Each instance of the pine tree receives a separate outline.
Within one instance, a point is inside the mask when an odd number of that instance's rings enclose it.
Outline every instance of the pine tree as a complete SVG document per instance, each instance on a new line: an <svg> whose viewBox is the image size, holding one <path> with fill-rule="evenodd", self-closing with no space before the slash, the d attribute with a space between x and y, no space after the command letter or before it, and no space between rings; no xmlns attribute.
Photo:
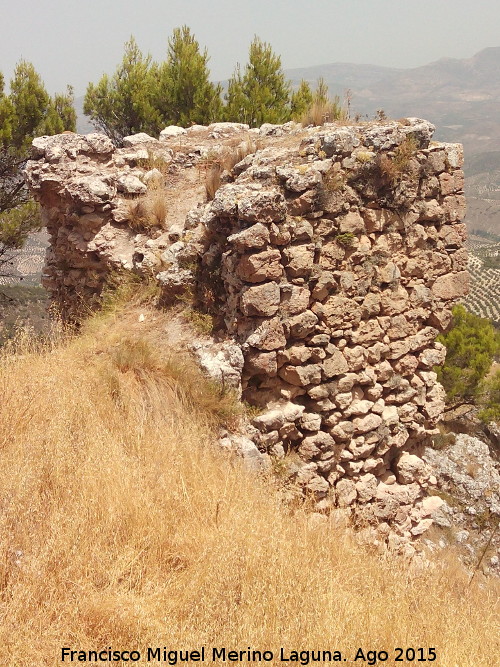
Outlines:
<svg viewBox="0 0 500 667"><path fill-rule="evenodd" d="M208 56L206 49L202 52L196 39L187 25L174 30L168 44L167 60L159 68L159 85L157 105L164 125L175 124L186 127L192 124L206 124L220 119L222 106L221 99L221 86L211 83L209 79Z"/></svg>
<svg viewBox="0 0 500 667"><path fill-rule="evenodd" d="M4 91L4 78L2 73L0 71L0 148L9 144L12 136L12 130L13 108L10 100Z"/></svg>
<svg viewBox="0 0 500 667"><path fill-rule="evenodd" d="M138 47L135 40L132 36L125 44L125 51L122 61L113 76L104 75L96 85L90 83L87 88L84 103L84 113L88 115L96 128L108 135L118 145L125 136L139 132L156 133L161 123L159 114L154 105L155 89L157 85L157 68L151 61L151 56L144 56Z"/></svg>
<svg viewBox="0 0 500 667"><path fill-rule="evenodd" d="M481 401L483 409L479 413L479 418L486 423L493 421L500 423L500 370L497 370L491 377L486 378L482 386L481 395Z"/></svg>
<svg viewBox="0 0 500 667"><path fill-rule="evenodd" d="M313 125L319 126L327 122L331 122L337 120L346 120L347 114L343 108L339 97L330 98L328 86L323 77L319 77L316 87L312 97L312 101L300 119L304 126Z"/></svg>
<svg viewBox="0 0 500 667"><path fill-rule="evenodd" d="M65 94L56 94L51 101L47 115L44 122L44 134L51 135L60 133L64 131L74 131L76 127L76 113L74 105L74 95L72 86L68 86Z"/></svg>
<svg viewBox="0 0 500 667"><path fill-rule="evenodd" d="M439 336L438 340L446 346L447 352L445 364L438 371L438 378L446 390L449 399L453 402L460 402L474 400L478 397L481 391L481 383L490 369L494 356L500 352L500 336L496 332L491 322L468 312L462 305L454 307L453 312L452 328L446 333Z"/></svg>
<svg viewBox="0 0 500 667"><path fill-rule="evenodd" d="M22 60L15 68L14 75L10 85L10 101L13 107L12 130L11 142L16 149L23 150L27 149L34 137L44 134L44 121L50 108L50 98L42 82L40 77L31 63Z"/></svg>
<svg viewBox="0 0 500 667"><path fill-rule="evenodd" d="M225 116L227 120L246 123L253 127L257 127L265 123L282 123L290 120L290 85L285 79L280 57L274 54L270 45L256 37L250 45L249 56L249 61L242 76L239 66L229 82L226 98Z"/></svg>
<svg viewBox="0 0 500 667"><path fill-rule="evenodd" d="M308 82L302 80L297 91L293 92L291 98L291 116L293 120L300 121L306 111L309 109L313 102L314 97L310 86Z"/></svg>
<svg viewBox="0 0 500 667"><path fill-rule="evenodd" d="M3 266L9 261L12 250L21 248L29 232L40 227L40 218L37 205L29 199L22 175L22 170L28 157L28 150L32 140L35 136L60 132L65 129L76 130L76 116L71 89L64 95L49 96L40 77L31 63L22 60L16 67L10 85L10 95L4 93L4 78L0 73L0 276Z"/></svg>
<svg viewBox="0 0 500 667"><path fill-rule="evenodd" d="M316 89L315 89L313 97L313 101L320 104L328 104L329 100L329 89L323 77L320 77L317 81Z"/></svg>

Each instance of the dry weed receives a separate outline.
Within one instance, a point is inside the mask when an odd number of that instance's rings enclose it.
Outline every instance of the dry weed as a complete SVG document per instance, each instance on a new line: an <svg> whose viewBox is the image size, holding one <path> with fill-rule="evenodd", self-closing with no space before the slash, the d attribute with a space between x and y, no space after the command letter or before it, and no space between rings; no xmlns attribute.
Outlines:
<svg viewBox="0 0 500 667"><path fill-rule="evenodd" d="M242 142L238 137L237 141L227 142L226 146L216 155L210 156L205 165L206 171L206 175L205 182L207 197L209 201L213 199L222 182L222 176L224 172L231 173L235 166L247 156L254 153L258 150L259 143L252 138L249 138Z"/></svg>
<svg viewBox="0 0 500 667"><path fill-rule="evenodd" d="M137 231L142 231L157 227L165 229L167 225L166 220L168 210L165 190L160 187L150 187L146 194L137 199L130 200L128 203L128 222L131 228Z"/></svg>
<svg viewBox="0 0 500 667"><path fill-rule="evenodd" d="M337 121L347 121L347 113L342 108L339 97L335 97L334 99L327 102L323 101L317 101L313 102L309 109L305 112L301 120L302 125L306 127L311 125L316 126L324 125L325 123Z"/></svg>
<svg viewBox="0 0 500 667"><path fill-rule="evenodd" d="M384 153L379 153L376 158L375 162L379 170L381 178L387 183L393 185L400 181L404 175L411 171L411 159L419 147L415 139L409 134L395 150L392 157Z"/></svg>
<svg viewBox="0 0 500 667"><path fill-rule="evenodd" d="M0 364L0 442L2 446L2 473L0 480L0 664L4 667L51 666L61 664L61 648L140 650L145 659L147 646L195 649L199 646L273 650L339 649L352 662L356 647L394 652L394 647L435 647L439 666L490 667L498 654L498 583L476 580L471 585L454 561L419 571L396 559L383 559L354 545L345 530L330 521L313 526L307 513L285 511L273 486L229 463L211 446L224 397L204 390L196 370L164 345L169 316L144 307L130 307L126 313L115 310L90 322L79 335L47 351L27 351L19 356L2 356Z"/></svg>

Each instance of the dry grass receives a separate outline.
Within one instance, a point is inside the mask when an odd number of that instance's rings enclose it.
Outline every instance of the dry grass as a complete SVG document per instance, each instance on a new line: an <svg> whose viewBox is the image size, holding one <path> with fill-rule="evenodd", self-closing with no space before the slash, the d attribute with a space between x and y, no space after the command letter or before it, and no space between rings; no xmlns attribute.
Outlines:
<svg viewBox="0 0 500 667"><path fill-rule="evenodd" d="M129 205L129 224L133 229L138 231L145 230L156 227L165 228L166 224L167 205L164 194L155 190L150 194L141 199L131 201Z"/></svg>
<svg viewBox="0 0 500 667"><path fill-rule="evenodd" d="M401 144L396 148L392 157L384 153L380 153L376 158L376 162L382 179L389 184L394 184L401 180L404 175L409 173L411 168L411 159L415 154L418 148L418 145L414 137L408 135Z"/></svg>
<svg viewBox="0 0 500 667"><path fill-rule="evenodd" d="M146 194L137 199L130 200L128 203L128 222L131 228L137 231L147 230L156 227L165 229L167 226L166 220L168 209L165 189L157 187L153 187L148 189Z"/></svg>
<svg viewBox="0 0 500 667"><path fill-rule="evenodd" d="M221 177L223 172L223 168L219 162L214 162L209 168L208 166L205 179L205 184L207 199L209 201L213 200L217 191L222 183Z"/></svg>
<svg viewBox="0 0 500 667"><path fill-rule="evenodd" d="M286 512L272 486L229 463L211 447L214 426L227 416L226 398L206 388L190 365L164 347L169 318L144 307L132 306L124 313L116 309L92 320L78 338L69 338L41 352L25 341L19 355L4 355L0 361L0 447L2 458L0 485L0 666L5 667L60 666L61 646L86 649L146 650L146 646L195 649L201 646L267 650L339 648L352 661L357 647L393 651L394 647L437 647L437 664L444 667L492 666L498 653L498 585L470 586L454 563L417 573L399 561L384 560L353 545L344 530L329 524L314 528L305 512Z"/></svg>
<svg viewBox="0 0 500 667"><path fill-rule="evenodd" d="M210 158L205 164L206 170L205 186L206 186L207 199L211 201L222 182L221 177L224 172L231 173L236 164L240 162L247 156L256 152L259 146L259 142L250 137L242 142L238 139L238 143L230 142L216 155Z"/></svg>
<svg viewBox="0 0 500 667"><path fill-rule="evenodd" d="M302 125L306 127L311 125L316 126L321 126L328 122L339 121L343 121L347 120L347 112L342 108L339 97L335 97L333 100L325 101L321 100L313 102L309 109L304 114L301 120Z"/></svg>

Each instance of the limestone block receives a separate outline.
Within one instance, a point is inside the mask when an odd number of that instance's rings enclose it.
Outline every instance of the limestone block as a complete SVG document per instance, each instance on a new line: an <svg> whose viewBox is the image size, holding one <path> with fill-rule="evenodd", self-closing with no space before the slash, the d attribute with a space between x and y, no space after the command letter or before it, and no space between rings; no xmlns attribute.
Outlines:
<svg viewBox="0 0 500 667"><path fill-rule="evenodd" d="M310 310L303 311L304 312L291 317L286 320L286 325L292 338L299 339L305 338L313 332L318 321L318 317Z"/></svg>
<svg viewBox="0 0 500 667"><path fill-rule="evenodd" d="M124 147L134 147L141 144L154 142L155 144L157 141L157 139L143 132L141 132L136 134L124 137L122 141Z"/></svg>
<svg viewBox="0 0 500 667"><path fill-rule="evenodd" d="M374 498L376 494L377 484L377 480L375 476L371 473L367 473L360 476L359 480L355 484L356 491L358 501L362 503L366 503Z"/></svg>
<svg viewBox="0 0 500 667"><path fill-rule="evenodd" d="M231 137L240 134L246 134L249 130L249 125L243 123L229 122L215 122L208 126L209 138L217 139L225 137Z"/></svg>
<svg viewBox="0 0 500 667"><path fill-rule="evenodd" d="M322 301L336 288L337 282L333 274L329 271L322 271L319 276L315 285L312 292L312 298L315 300Z"/></svg>
<svg viewBox="0 0 500 667"><path fill-rule="evenodd" d="M349 444L349 449L353 455L353 460L365 459L373 452L376 446L376 442L366 442L364 437L360 436L353 439Z"/></svg>
<svg viewBox="0 0 500 667"><path fill-rule="evenodd" d="M412 527L410 532L414 536L420 536L431 527L433 523L432 519L426 518L428 519L423 519L417 523L414 527Z"/></svg>
<svg viewBox="0 0 500 667"><path fill-rule="evenodd" d="M165 128L160 132L159 141L164 142L171 140L173 138L177 138L187 133L186 129L180 126L170 125Z"/></svg>
<svg viewBox="0 0 500 667"><path fill-rule="evenodd" d="M335 490L336 500L339 507L348 507L353 504L357 497L357 491L355 483L351 480L345 478L340 480L339 480L335 486Z"/></svg>
<svg viewBox="0 0 500 667"><path fill-rule="evenodd" d="M279 222L285 218L287 209L284 196L278 189L273 189L268 191L250 192L238 201L238 215L239 219L247 222L257 222L266 223Z"/></svg>
<svg viewBox="0 0 500 667"><path fill-rule="evenodd" d="M383 315L392 316L404 312L408 307L408 302L409 298L406 289L400 285L392 289L384 289L380 295L381 311Z"/></svg>
<svg viewBox="0 0 500 667"><path fill-rule="evenodd" d="M293 345L280 353L280 359L289 364L298 365L306 363L310 358L312 354L311 349L304 344L299 344L297 345ZM325 389L327 396L329 392Z"/></svg>
<svg viewBox="0 0 500 667"><path fill-rule="evenodd" d="M401 484L410 484L413 482L422 482L428 477L426 464L421 458L413 454L407 452L403 452L396 461L393 468L397 478L397 481Z"/></svg>
<svg viewBox="0 0 500 667"><path fill-rule="evenodd" d="M293 385L300 386L306 386L312 384L319 384L321 381L321 366L317 364L308 364L301 366L286 365L279 369L279 376L287 382Z"/></svg>
<svg viewBox="0 0 500 667"><path fill-rule="evenodd" d="M350 372L345 375L337 380L337 387L339 392L350 392L358 380L358 374Z"/></svg>
<svg viewBox="0 0 500 667"><path fill-rule="evenodd" d="M317 192L314 190L308 190L299 196L287 201L288 213L292 216L303 216L312 213L317 197Z"/></svg>
<svg viewBox="0 0 500 667"><path fill-rule="evenodd" d="M368 457L363 461L362 471L365 473L371 473L378 476L385 470L385 464L384 460L380 457Z"/></svg>
<svg viewBox="0 0 500 667"><path fill-rule="evenodd" d="M446 394L444 388L439 384L435 384L427 393L426 401L423 407L423 411L429 419L436 420L443 412L445 408L445 402Z"/></svg>
<svg viewBox="0 0 500 667"><path fill-rule="evenodd" d="M349 366L343 354L340 350L334 350L332 355L324 360L322 364L323 375L324 379L329 379L347 372L349 370Z"/></svg>
<svg viewBox="0 0 500 667"><path fill-rule="evenodd" d="M269 227L270 231L270 240L273 245L282 246L287 245L291 240L291 234L286 224L280 224L280 225L272 223Z"/></svg>
<svg viewBox="0 0 500 667"><path fill-rule="evenodd" d="M281 286L281 301L280 310L283 315L290 316L300 313L308 309L310 297L311 295L308 287L297 286L297 285L286 284Z"/></svg>
<svg viewBox="0 0 500 667"><path fill-rule="evenodd" d="M365 226L364 221L362 217L359 212L354 210L349 212L348 214L339 218L339 225L340 233L345 234L345 233L357 235L365 233Z"/></svg>
<svg viewBox="0 0 500 667"><path fill-rule="evenodd" d="M344 415L347 417L354 415L365 415L370 412L373 406L373 402L369 400L365 399L354 399L348 408L344 411Z"/></svg>
<svg viewBox="0 0 500 667"><path fill-rule="evenodd" d="M382 421L388 426L397 424L399 421L399 416L398 411L396 406L392 405L387 405L384 409L381 415Z"/></svg>
<svg viewBox="0 0 500 667"><path fill-rule="evenodd" d="M292 246L285 250L284 254L286 259L285 265L286 265L287 274L293 278L303 276L309 276L313 267L315 244L303 244L305 245Z"/></svg>
<svg viewBox="0 0 500 667"><path fill-rule="evenodd" d="M388 263L382 266L377 267L377 279L380 283L385 284L390 284L397 283L401 277L401 273L397 265L392 262L388 262Z"/></svg>
<svg viewBox="0 0 500 667"><path fill-rule="evenodd" d="M443 499L438 496L427 496L422 501L422 506L419 511L421 518L432 517L433 513L437 511L445 504Z"/></svg>
<svg viewBox="0 0 500 667"><path fill-rule="evenodd" d="M341 421L330 429L330 434L337 440L341 441L350 440L354 432L354 424L350 421Z"/></svg>
<svg viewBox="0 0 500 667"><path fill-rule="evenodd" d="M446 356L446 350L445 346L437 342L436 342L434 348L429 348L420 353L418 357L419 366L427 369L431 369L435 366L440 366L444 363Z"/></svg>
<svg viewBox="0 0 500 667"><path fill-rule="evenodd" d="M399 505L411 505L422 493L420 486L416 483L403 484L395 483L389 485L381 482L377 488L376 499L383 500L389 497L395 499Z"/></svg>
<svg viewBox="0 0 500 667"><path fill-rule="evenodd" d="M466 212L466 205L465 196L458 194L450 195L444 198L442 205L443 216L446 221L455 222L463 220Z"/></svg>
<svg viewBox="0 0 500 667"><path fill-rule="evenodd" d="M313 237L314 233L314 229L311 223L303 218L299 217L299 218L289 221L289 228L291 232L292 238L295 241L311 241Z"/></svg>
<svg viewBox="0 0 500 667"><path fill-rule="evenodd" d="M333 270L337 269L340 263L346 255L346 249L336 241L326 243L322 246L319 263L321 267L327 270Z"/></svg>
<svg viewBox="0 0 500 667"><path fill-rule="evenodd" d="M244 314L248 316L272 316L277 312L280 302L280 288L275 282L269 282L257 286L246 289L243 293L241 299L241 309Z"/></svg>
<svg viewBox="0 0 500 667"><path fill-rule="evenodd" d="M260 350L269 351L285 348L286 342L282 323L277 319L263 321L246 340L247 344Z"/></svg>
<svg viewBox="0 0 500 667"><path fill-rule="evenodd" d="M441 146L442 146L446 156L446 161L450 168L454 169L458 169L462 167L464 158L463 149L463 145L456 143L442 143Z"/></svg>
<svg viewBox="0 0 500 667"><path fill-rule="evenodd" d="M380 294L369 292L365 297L362 303L361 315L363 319L367 319L377 315L380 313L381 305L381 298Z"/></svg>
<svg viewBox="0 0 500 667"><path fill-rule="evenodd" d="M313 189L322 182L322 178L321 174L314 166L308 165L302 165L298 168L290 167L276 167L276 173L279 178L285 182L286 189L297 193L301 193Z"/></svg>
<svg viewBox="0 0 500 667"><path fill-rule="evenodd" d="M280 403L280 404L264 413L253 418L252 424L261 431L269 431L279 429L287 422L293 422L301 417L305 407L290 402Z"/></svg>
<svg viewBox="0 0 500 667"><path fill-rule="evenodd" d="M328 493L329 489L329 485L327 480L323 477L317 475L310 479L305 486L305 489L310 492L313 493L316 498L322 498Z"/></svg>
<svg viewBox="0 0 500 667"><path fill-rule="evenodd" d="M321 132L318 137L320 144L320 149L324 152L327 157L331 157L335 155L342 155L351 153L354 149L360 145L360 141L354 129L349 127L339 127L332 130Z"/></svg>
<svg viewBox="0 0 500 667"><path fill-rule="evenodd" d="M270 240L269 228L261 223L256 224L228 237L228 242L234 245L240 250L245 250L249 248L256 249L262 248L268 244Z"/></svg>
<svg viewBox="0 0 500 667"><path fill-rule="evenodd" d="M306 431L310 431L315 432L319 431L321 427L321 416L315 413L304 413L300 419L299 424L302 429Z"/></svg>
<svg viewBox="0 0 500 667"><path fill-rule="evenodd" d="M265 280L273 280L278 279L282 276L281 255L278 250L271 249L262 252L243 255L237 266L236 273L241 279L251 283L261 282Z"/></svg>
<svg viewBox="0 0 500 667"><path fill-rule="evenodd" d="M335 404L343 411L345 411L347 407L351 404L353 399L351 391L345 392L337 393L333 396Z"/></svg>
<svg viewBox="0 0 500 667"><path fill-rule="evenodd" d="M463 271L467 269L468 261L468 252L467 248L459 248L451 255L452 269L455 272L459 272Z"/></svg>
<svg viewBox="0 0 500 667"><path fill-rule="evenodd" d="M349 370L353 371L357 371L364 367L366 362L366 349L359 345L352 348L347 347L343 350L343 354L346 361L348 365Z"/></svg>
<svg viewBox="0 0 500 667"><path fill-rule="evenodd" d="M412 354L408 354L398 359L394 365L394 368L396 372L404 377L407 376L413 375L413 374L419 365L419 361L417 357Z"/></svg>
<svg viewBox="0 0 500 667"><path fill-rule="evenodd" d="M383 337L383 332L378 321L374 318L367 321L361 321L357 331L353 332L352 341L353 343L365 346L379 340Z"/></svg>
<svg viewBox="0 0 500 667"><path fill-rule="evenodd" d="M241 374L244 364L244 359L240 347L236 344L229 341L218 343L207 341L198 341L191 344L190 348L195 355L204 373L225 387L230 388L240 389Z"/></svg>
<svg viewBox="0 0 500 667"><path fill-rule="evenodd" d="M277 373L277 357L276 352L265 352L249 351L245 356L245 370L253 375L264 375L270 377L275 377Z"/></svg>
<svg viewBox="0 0 500 667"><path fill-rule="evenodd" d="M470 277L468 271L463 271L456 273L448 274L438 277L435 281L431 289L434 297L440 299L447 301L457 299L467 295L470 288Z"/></svg>
<svg viewBox="0 0 500 667"><path fill-rule="evenodd" d="M377 429L382 423L382 419L379 415L375 414L369 414L363 417L358 417L353 420L353 424L356 432L361 433L365 433Z"/></svg>
<svg viewBox="0 0 500 667"><path fill-rule="evenodd" d="M326 413L336 409L335 405L330 399L326 398L324 399L318 399L311 403L310 407L315 411L321 413Z"/></svg>

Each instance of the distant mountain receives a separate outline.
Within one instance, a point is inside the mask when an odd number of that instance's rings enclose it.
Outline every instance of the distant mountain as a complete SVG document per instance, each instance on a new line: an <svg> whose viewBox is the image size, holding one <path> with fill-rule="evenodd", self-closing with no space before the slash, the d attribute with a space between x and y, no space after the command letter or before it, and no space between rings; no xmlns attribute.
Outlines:
<svg viewBox="0 0 500 667"><path fill-rule="evenodd" d="M500 47L485 49L471 58L462 60L445 58L421 67L410 69L393 69L368 65L334 64L286 71L287 75L296 86L302 78L312 82L322 75L334 94L344 94L347 88L352 91L352 113L368 114L371 118L378 109L382 109L391 117L422 116L437 125L437 139L463 142L469 154L500 149L500 124L498 120L500 113Z"/></svg>

